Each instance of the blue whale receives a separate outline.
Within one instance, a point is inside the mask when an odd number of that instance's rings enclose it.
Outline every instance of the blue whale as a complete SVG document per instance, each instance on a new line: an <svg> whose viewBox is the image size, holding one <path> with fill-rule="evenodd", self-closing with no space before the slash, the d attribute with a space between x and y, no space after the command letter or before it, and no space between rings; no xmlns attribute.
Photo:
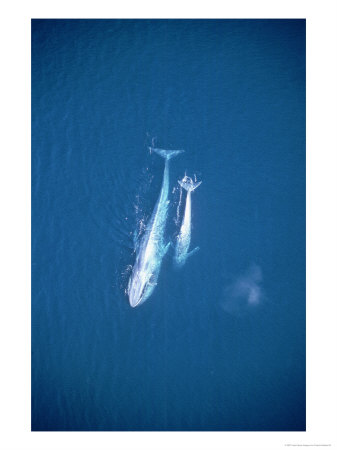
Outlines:
<svg viewBox="0 0 337 450"><path fill-rule="evenodd" d="M136 245L136 258L128 285L128 293L130 306L134 308L142 303L149 298L156 286L162 261L169 248L170 244L164 244L164 235L167 218L168 208L169 203L168 199L169 187L169 160L183 152L183 150L167 150L150 147L150 151L153 151L165 159L165 165L163 179L160 194L150 219L147 225L144 233L140 240Z"/></svg>
<svg viewBox="0 0 337 450"><path fill-rule="evenodd" d="M189 249L191 238L191 194L202 182L195 182L189 177L185 175L183 179L178 181L181 186L187 191L185 210L183 219L179 234L178 235L176 244L175 249L175 254L174 258L176 266L180 267L184 265L188 257L195 253L195 252L199 250L199 247L197 247L189 253Z"/></svg>

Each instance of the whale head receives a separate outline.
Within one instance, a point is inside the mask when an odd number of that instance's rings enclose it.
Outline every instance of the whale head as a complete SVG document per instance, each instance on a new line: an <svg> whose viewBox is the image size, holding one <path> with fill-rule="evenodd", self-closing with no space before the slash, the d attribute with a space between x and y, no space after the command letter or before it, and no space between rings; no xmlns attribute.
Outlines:
<svg viewBox="0 0 337 450"><path fill-rule="evenodd" d="M130 279L128 289L128 293L130 306L134 308L140 304L144 300L145 292L146 294L149 279L150 278L141 272L136 272L134 276Z"/></svg>

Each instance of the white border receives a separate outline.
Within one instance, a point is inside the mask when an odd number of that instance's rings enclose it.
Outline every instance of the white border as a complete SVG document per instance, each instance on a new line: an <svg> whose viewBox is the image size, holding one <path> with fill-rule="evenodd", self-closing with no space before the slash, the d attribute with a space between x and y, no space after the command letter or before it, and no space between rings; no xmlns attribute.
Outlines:
<svg viewBox="0 0 337 450"><path fill-rule="evenodd" d="M118 6L110 1L80 2L68 0L58 0L57 2L35 1L9 2L5 8L1 7L1 125L1 209L2 213L1 228L1 348L0 447L7 450L15 449L26 450L93 449L97 450L133 447L151 449L193 448L269 450L283 448L285 444L302 445L330 444L334 447L337 442L335 428L337 422L336 317L337 189L336 160L337 51L336 2L328 0L313 2L303 0L263 1L240 0L223 2L207 0L203 5L174 0L165 3L165 7L154 1L124 2ZM34 433L30 432L30 173L30 18L58 18L162 17L282 18L307 18L307 330L307 431L288 433L114 433Z"/></svg>

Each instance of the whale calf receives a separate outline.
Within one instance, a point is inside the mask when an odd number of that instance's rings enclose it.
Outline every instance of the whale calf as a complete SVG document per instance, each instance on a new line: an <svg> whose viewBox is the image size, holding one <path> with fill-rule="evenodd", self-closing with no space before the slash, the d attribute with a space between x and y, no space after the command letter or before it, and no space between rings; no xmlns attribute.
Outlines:
<svg viewBox="0 0 337 450"><path fill-rule="evenodd" d="M170 243L164 244L164 235L167 218L168 208L169 203L168 199L169 187L169 160L183 152L183 150L168 150L149 147L150 151L153 151L165 159L165 165L161 190L160 194L144 233L139 242L135 242L136 258L128 285L128 293L130 306L134 308L142 303L149 298L155 288L159 274L162 260L169 248Z"/></svg>
<svg viewBox="0 0 337 450"><path fill-rule="evenodd" d="M180 185L187 191L185 210L183 219L181 227L178 235L176 244L175 249L175 254L174 259L176 266L181 267L185 264L187 258L199 250L199 246L190 252L188 252L190 244L191 238L191 194L202 182L195 182L189 177L185 175L183 179L178 181Z"/></svg>

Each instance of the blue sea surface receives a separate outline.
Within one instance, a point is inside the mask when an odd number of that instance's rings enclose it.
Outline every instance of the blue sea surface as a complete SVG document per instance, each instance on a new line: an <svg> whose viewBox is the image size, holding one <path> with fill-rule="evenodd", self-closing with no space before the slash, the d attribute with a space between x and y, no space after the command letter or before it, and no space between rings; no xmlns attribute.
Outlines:
<svg viewBox="0 0 337 450"><path fill-rule="evenodd" d="M36 20L32 20L32 431L130 431L134 430L193 431L305 431L305 20ZM165 256L153 295L141 306L131 309L126 292L130 269L134 261L133 232L149 219L159 194L165 161L147 149L152 141L159 147L170 149L182 148L186 151L170 163L170 205L165 237L174 242L185 203L177 182L185 173L203 182L192 195L192 248L201 247L179 271L173 265L173 249Z"/></svg>

